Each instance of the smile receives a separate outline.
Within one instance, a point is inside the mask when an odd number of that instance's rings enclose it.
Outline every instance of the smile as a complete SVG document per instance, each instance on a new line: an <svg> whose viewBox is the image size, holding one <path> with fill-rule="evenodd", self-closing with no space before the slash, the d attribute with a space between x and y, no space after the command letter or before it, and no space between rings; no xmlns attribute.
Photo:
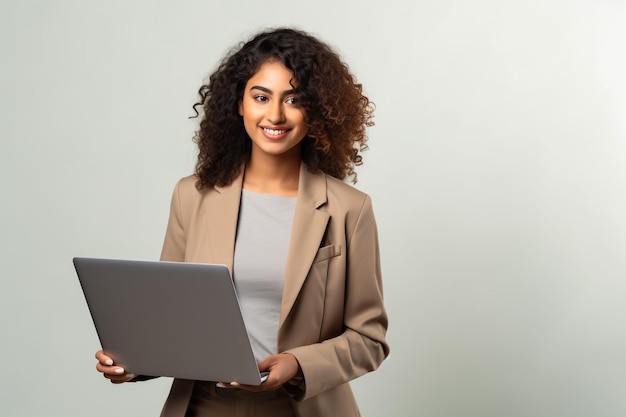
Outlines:
<svg viewBox="0 0 626 417"><path fill-rule="evenodd" d="M279 135L283 134L287 132L287 130L278 130L266 128L262 128L263 130L269 134L274 135Z"/></svg>

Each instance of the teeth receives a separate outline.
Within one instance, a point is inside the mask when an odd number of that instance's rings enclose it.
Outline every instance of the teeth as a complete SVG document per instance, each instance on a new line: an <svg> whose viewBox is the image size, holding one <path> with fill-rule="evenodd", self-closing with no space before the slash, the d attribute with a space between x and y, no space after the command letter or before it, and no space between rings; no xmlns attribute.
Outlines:
<svg viewBox="0 0 626 417"><path fill-rule="evenodd" d="M282 134L286 132L286 130L275 130L266 128L262 128L268 133L274 135L278 135Z"/></svg>

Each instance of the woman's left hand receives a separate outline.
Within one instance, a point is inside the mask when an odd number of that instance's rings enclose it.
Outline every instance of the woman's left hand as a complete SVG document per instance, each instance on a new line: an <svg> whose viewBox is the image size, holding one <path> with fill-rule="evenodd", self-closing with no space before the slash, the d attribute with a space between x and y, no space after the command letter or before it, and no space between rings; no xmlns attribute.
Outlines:
<svg viewBox="0 0 626 417"><path fill-rule="evenodd" d="M276 390L301 372L299 364L295 356L289 353L282 353L269 356L258 365L260 371L270 371L266 381L257 386L251 385L240 384L236 382L226 383L219 383L223 385L234 387L254 392L258 392Z"/></svg>

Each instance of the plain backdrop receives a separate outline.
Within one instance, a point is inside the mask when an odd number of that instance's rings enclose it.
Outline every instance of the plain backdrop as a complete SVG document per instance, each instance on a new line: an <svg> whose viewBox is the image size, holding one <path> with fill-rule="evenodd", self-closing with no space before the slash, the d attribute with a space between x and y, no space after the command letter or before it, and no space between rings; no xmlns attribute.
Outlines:
<svg viewBox="0 0 626 417"><path fill-rule="evenodd" d="M352 383L364 416L485 417L621 417L626 415L626 52L626 4L618 0L494 0L280 1L179 1L3 0L0 4L0 354L0 416L157 416L170 385L168 379L114 387L95 372L93 354L100 347L70 260L76 255L157 260L164 234L172 189L177 179L192 172L196 155L192 138L198 121L188 119L200 85L227 50L262 28L289 25L309 31L337 48L378 108L356 187L372 195L379 225L391 354L379 370Z"/></svg>

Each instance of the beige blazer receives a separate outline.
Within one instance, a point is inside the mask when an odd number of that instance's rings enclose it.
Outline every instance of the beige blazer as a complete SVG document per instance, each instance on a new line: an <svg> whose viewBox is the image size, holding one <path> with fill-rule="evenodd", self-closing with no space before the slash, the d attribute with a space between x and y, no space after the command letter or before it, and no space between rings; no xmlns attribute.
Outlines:
<svg viewBox="0 0 626 417"><path fill-rule="evenodd" d="M290 352L297 358L305 379L304 389L289 390L299 417L360 416L348 381L377 368L389 352L385 339L387 317L384 307L380 268L377 229L370 199L367 195L338 180L323 174L310 174L303 164L300 170L299 188L288 252L277 342L279 352ZM172 199L170 216L161 257L163 261L179 261L227 264L232 270L238 216L243 176L243 172L231 185L198 191L195 187L196 177L192 176L181 179L176 186ZM195 381L175 379L162 412L161 417L184 417Z"/></svg>

